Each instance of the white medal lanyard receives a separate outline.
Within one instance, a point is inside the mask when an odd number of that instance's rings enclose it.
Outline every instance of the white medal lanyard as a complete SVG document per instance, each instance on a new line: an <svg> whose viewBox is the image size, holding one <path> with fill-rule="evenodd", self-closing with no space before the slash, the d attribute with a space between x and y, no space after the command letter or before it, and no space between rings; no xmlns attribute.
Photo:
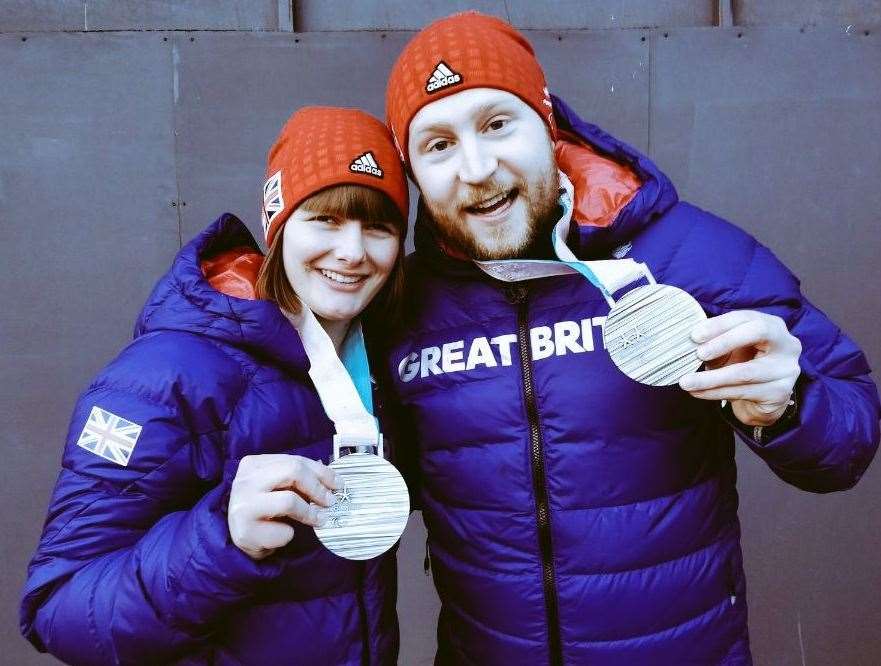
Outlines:
<svg viewBox="0 0 881 666"><path fill-rule="evenodd" d="M296 315L285 313L298 332L310 362L309 374L328 417L334 424L333 453L330 465L344 481L344 488L334 492L335 502L331 507L318 509L323 523L315 529L315 534L325 547L340 557L353 560L367 560L382 554L398 541L406 525L409 514L409 495L406 484L397 469L384 458L383 439L374 416L367 410L349 373L338 355L330 338L309 308L301 303L301 312ZM356 335L364 360L356 370L369 374L359 322L355 321L349 335ZM341 449L354 449L354 453L342 454Z"/></svg>
<svg viewBox="0 0 881 666"><path fill-rule="evenodd" d="M690 332L696 324L706 319L706 315L698 302L687 293L673 286L658 284L647 265L631 259L580 261L566 244L574 207L574 186L561 170L560 181L564 191L560 198L564 213L554 228L552 237L554 250L560 261L544 260L517 260L475 261L476 265L487 274L501 281L514 282L552 276L580 273L600 290L610 307L603 329L603 342L614 364L631 379L651 386L666 386L677 383L682 376L698 369L702 364L696 353L697 344L690 339ZM649 284L630 289L616 301L613 294L645 277Z"/></svg>
<svg viewBox="0 0 881 666"><path fill-rule="evenodd" d="M310 362L309 375L315 387L328 418L334 423L335 429L333 459L340 458L340 448L354 448L359 452L365 452L374 447L378 456L383 457L383 443L376 419L366 408L349 373L338 355L331 339L310 309L301 303L301 312L296 315L286 314L298 332ZM360 322L356 321L351 325L360 327Z"/></svg>
<svg viewBox="0 0 881 666"><path fill-rule="evenodd" d="M646 264L630 259L583 261L578 260L566 243L574 206L574 187L566 174L559 171L560 181L564 191L560 198L564 213L553 229L553 248L560 261L546 260L509 260L475 261L476 265L487 274L499 280L510 282L515 282L559 275L579 273L585 277L600 290L610 307L614 306L613 294L628 285L644 277L650 284L655 284L655 280Z"/></svg>

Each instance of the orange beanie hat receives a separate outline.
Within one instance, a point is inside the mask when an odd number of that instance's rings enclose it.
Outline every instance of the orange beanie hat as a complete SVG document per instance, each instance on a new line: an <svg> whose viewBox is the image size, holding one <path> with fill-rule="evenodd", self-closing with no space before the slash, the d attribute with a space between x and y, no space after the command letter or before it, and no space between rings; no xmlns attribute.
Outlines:
<svg viewBox="0 0 881 666"><path fill-rule="evenodd" d="M271 246L274 237L294 210L307 198L327 187L346 184L370 187L387 195L399 209L405 220L408 215L408 191L406 178L387 129L379 120L360 110L331 107L303 107L290 117L269 152L265 183L263 188L262 221L267 245Z"/></svg>
<svg viewBox="0 0 881 666"><path fill-rule="evenodd" d="M408 127L415 114L424 106L438 99L472 88L494 88L512 93L532 107L548 126L553 136L556 131L552 106L543 71L530 44L522 34L501 19L470 11L443 18L427 26L408 43L394 65L388 80L386 95L387 120L402 160L407 163Z"/></svg>

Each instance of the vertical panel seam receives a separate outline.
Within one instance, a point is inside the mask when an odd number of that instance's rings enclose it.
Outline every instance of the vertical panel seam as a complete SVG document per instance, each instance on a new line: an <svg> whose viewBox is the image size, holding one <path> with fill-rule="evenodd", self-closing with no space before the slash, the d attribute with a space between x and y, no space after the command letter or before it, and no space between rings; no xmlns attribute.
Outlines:
<svg viewBox="0 0 881 666"><path fill-rule="evenodd" d="M648 92L647 147L647 153L650 158L654 159L653 148L653 106L654 84L655 71L654 64L654 53L657 36L657 32L653 30L649 32L648 47L648 68L649 72L648 81Z"/></svg>
<svg viewBox="0 0 881 666"><path fill-rule="evenodd" d="M178 226L178 237L179 249L182 248L182 230L181 199L179 169L178 121L179 79L179 72L178 67L179 55L177 38L172 36L171 47L172 79L172 123L173 145L173 154L175 189L176 207Z"/></svg>

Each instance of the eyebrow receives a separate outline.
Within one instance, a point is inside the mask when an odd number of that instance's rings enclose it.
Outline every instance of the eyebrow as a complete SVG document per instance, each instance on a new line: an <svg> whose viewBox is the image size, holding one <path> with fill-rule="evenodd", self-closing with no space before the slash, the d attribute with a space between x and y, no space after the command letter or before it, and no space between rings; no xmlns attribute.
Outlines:
<svg viewBox="0 0 881 666"><path fill-rule="evenodd" d="M484 103L475 108L475 113L476 117L484 117L489 115L500 107L504 107L505 101L493 101ZM442 131L449 128L449 123L439 121L422 128L418 129L415 135L420 136L427 133Z"/></svg>

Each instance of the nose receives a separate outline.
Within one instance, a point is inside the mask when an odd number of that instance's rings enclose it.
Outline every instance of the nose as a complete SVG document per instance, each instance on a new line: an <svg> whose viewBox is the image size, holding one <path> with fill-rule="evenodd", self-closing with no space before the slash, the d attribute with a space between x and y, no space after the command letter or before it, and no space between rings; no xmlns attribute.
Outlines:
<svg viewBox="0 0 881 666"><path fill-rule="evenodd" d="M344 262L355 265L360 264L365 258L366 252L361 222L356 220L348 220L342 226L337 235L337 242L335 246L335 254L336 258Z"/></svg>
<svg viewBox="0 0 881 666"><path fill-rule="evenodd" d="M465 136L460 139L460 152L461 160L459 178L464 183L474 185L484 182L494 173L498 165L497 159L490 149L475 136Z"/></svg>

